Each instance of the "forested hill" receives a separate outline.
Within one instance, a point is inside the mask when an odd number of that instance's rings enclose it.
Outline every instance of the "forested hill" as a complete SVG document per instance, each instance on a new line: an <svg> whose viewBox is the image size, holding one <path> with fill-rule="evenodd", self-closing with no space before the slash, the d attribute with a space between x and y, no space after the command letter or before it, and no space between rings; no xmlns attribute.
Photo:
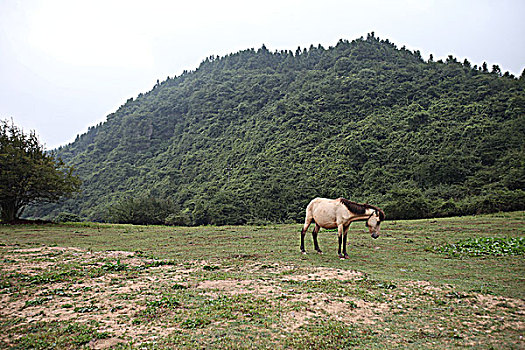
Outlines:
<svg viewBox="0 0 525 350"><path fill-rule="evenodd" d="M508 73L503 74L498 66L478 67L450 56L446 61L423 60L418 51L412 52L371 35L349 42L342 39L334 48L313 47L291 51L270 52L265 47L238 52L224 57L209 57L195 70L159 83L149 92L129 100L103 123L91 128L71 144L59 149L58 153L67 164L73 165L84 182L82 194L56 205L41 206L27 211L33 216L53 216L61 212L75 213L87 219L127 222L165 222L177 224L288 222L302 220L305 206L315 196L344 197L381 206L389 218L408 218L525 209L525 77L516 78Z"/></svg>

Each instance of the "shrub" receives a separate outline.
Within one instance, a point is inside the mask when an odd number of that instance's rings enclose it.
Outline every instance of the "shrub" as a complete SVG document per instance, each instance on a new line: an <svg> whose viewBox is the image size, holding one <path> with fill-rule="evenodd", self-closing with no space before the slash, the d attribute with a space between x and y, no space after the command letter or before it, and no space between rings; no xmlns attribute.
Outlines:
<svg viewBox="0 0 525 350"><path fill-rule="evenodd" d="M109 208L107 217L107 221L115 223L125 223L141 225L160 225L165 224L167 218L177 213L176 208L171 201L149 197L141 197L137 198L127 198L116 203Z"/></svg>
<svg viewBox="0 0 525 350"><path fill-rule="evenodd" d="M76 214L67 212L61 212L52 220L55 222L79 222L83 221L83 218L80 216Z"/></svg>
<svg viewBox="0 0 525 350"><path fill-rule="evenodd" d="M390 192L388 194L389 199L385 204L383 208L387 214L389 219L409 219L424 218L429 216L431 212L431 206L430 202L423 194L419 188L413 187L415 188L395 188Z"/></svg>
<svg viewBox="0 0 525 350"><path fill-rule="evenodd" d="M191 213L188 208L187 209L180 212L171 214L166 217L165 222L166 225L183 226L188 226L192 225L193 221Z"/></svg>

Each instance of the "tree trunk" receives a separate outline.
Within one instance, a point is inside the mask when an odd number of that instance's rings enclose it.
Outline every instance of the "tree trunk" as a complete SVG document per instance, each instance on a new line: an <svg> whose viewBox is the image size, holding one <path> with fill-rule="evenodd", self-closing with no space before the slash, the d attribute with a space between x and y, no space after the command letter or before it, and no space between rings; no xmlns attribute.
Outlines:
<svg viewBox="0 0 525 350"><path fill-rule="evenodd" d="M5 202L7 203L2 203L0 207L0 217L1 221L6 222L11 222L16 220L21 213L22 212L22 208L16 205L16 203L10 202Z"/></svg>

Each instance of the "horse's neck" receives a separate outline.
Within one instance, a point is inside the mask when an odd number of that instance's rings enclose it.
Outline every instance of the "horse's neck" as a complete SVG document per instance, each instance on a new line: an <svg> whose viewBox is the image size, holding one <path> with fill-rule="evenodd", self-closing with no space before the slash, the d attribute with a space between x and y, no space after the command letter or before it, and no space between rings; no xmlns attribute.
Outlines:
<svg viewBox="0 0 525 350"><path fill-rule="evenodd" d="M373 209L369 208L367 208L364 214L360 214L350 213L352 214L351 221L367 220L373 213Z"/></svg>

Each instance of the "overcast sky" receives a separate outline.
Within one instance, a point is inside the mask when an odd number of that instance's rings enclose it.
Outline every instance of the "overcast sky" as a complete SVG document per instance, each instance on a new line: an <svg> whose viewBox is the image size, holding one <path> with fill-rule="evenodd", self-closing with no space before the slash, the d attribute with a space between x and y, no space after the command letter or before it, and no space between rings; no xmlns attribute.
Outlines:
<svg viewBox="0 0 525 350"><path fill-rule="evenodd" d="M11 119L26 131L35 130L48 150L73 141L77 135L86 132L88 127L103 121L129 98L150 90L157 81L180 74L185 70L194 70L204 58L213 55L221 56L249 48L260 48L264 43L270 51L322 45L327 48L336 44L339 39L353 40L374 31L377 36L413 50L420 50L426 60L431 53L437 59L453 55L461 61L466 58L473 64L498 64L503 72L509 71L518 77L525 67L525 0L399 0L322 0L267 0L263 1L197 0L171 1L145 0L0 0L0 119Z"/></svg>

